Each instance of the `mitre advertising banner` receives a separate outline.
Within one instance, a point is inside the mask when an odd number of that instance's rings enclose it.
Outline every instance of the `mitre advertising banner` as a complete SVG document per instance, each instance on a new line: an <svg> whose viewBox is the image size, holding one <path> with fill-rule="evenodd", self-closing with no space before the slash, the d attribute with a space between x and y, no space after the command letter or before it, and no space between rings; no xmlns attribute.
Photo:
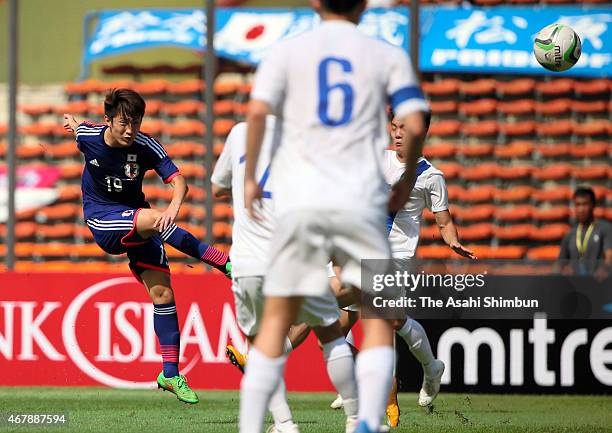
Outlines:
<svg viewBox="0 0 612 433"><path fill-rule="evenodd" d="M153 388L155 379L161 368L161 357L153 326L152 305L143 286L130 276L103 274L29 274L5 273L0 276L0 369L12 372L3 378L3 386L104 386L124 388ZM535 320L423 320L434 350L447 366L443 379L443 390L459 392L609 393L612 388L612 323L599 320L552 320L541 315ZM225 346L230 342L243 351L247 345L236 323L229 281L221 275L175 275L172 281L176 297L181 333L181 368L192 386L199 389L238 389L242 375L225 359ZM286 372L287 386L291 391L331 391L320 349L311 335L306 343L291 354ZM421 370L402 341L398 339L398 374L402 391L417 392L422 381Z"/></svg>
<svg viewBox="0 0 612 433"><path fill-rule="evenodd" d="M582 54L577 64L569 70L555 75L610 76L612 71L612 11L608 8L592 8L584 9L579 6L555 7L543 7L539 5L532 7L452 8L437 6L423 9L421 16L421 36L420 69L427 72L446 71L450 72L552 74L537 63L532 50L536 34L544 27L553 23L565 24L574 29L582 41Z"/></svg>
<svg viewBox="0 0 612 433"><path fill-rule="evenodd" d="M609 8L584 8L580 6L538 7L494 7L490 8L427 6L421 8L420 70L430 72L515 73L536 74L552 74L537 63L532 52L535 35L544 27L555 22L571 26L580 36L583 46L583 53L577 65L561 75L609 76L612 68L612 14ZM95 30L85 35L84 66L99 58L141 49L165 46L173 46L202 51L205 47L206 18L204 12L198 9L152 10L96 11L87 19L97 19ZM222 57L250 64L257 64L269 48L282 39L294 36L312 28L320 23L319 16L309 9L268 9L218 8L216 12L215 39L215 53ZM359 27L365 33L406 49L409 45L409 16L407 7L386 9L378 8L366 10Z"/></svg>

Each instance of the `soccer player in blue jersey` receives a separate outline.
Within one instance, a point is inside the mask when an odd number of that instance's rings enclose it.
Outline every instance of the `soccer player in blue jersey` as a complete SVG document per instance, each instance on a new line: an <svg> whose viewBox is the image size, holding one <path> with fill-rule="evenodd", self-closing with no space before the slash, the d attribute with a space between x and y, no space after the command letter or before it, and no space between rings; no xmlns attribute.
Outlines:
<svg viewBox="0 0 612 433"><path fill-rule="evenodd" d="M129 89L112 89L106 96L104 103L105 125L95 125L88 122L78 123L72 115L64 114L64 127L74 132L79 150L85 155L85 165L82 178L83 210L85 221L92 232L96 243L107 253L115 255L127 253L130 268L135 277L144 284L154 304L154 328L159 340L163 363L163 370L157 378L158 387L174 393L180 401L193 404L199 401L197 395L189 387L184 376L179 374L180 335L174 295L170 282L170 271L164 247L165 243L220 270L227 276L231 277L231 262L226 254L200 241L174 223L188 189L184 179L159 142L139 130L145 111L145 102L139 94ZM162 179L173 187L173 196L168 208L162 211L151 208L142 191L142 183L146 170L155 170Z"/></svg>

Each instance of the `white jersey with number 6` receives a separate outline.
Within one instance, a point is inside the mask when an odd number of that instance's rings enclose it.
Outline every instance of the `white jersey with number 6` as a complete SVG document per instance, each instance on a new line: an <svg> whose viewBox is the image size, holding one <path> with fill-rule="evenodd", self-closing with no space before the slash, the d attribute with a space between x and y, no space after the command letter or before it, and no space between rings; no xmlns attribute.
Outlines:
<svg viewBox="0 0 612 433"><path fill-rule="evenodd" d="M261 216L261 220L254 220L249 217L244 205L244 181L246 138L246 123L239 123L231 130L213 173L211 179L213 183L223 188L232 188L234 220L232 244L230 254L233 266L232 272L235 277L264 275L266 270L268 254L273 225L273 208L272 193L270 189L271 180L270 160L274 147L278 145L280 131L273 116L268 116L266 120L266 130L258 164L256 176L263 189L262 207L257 210Z"/></svg>
<svg viewBox="0 0 612 433"><path fill-rule="evenodd" d="M353 24L345 21L333 20L324 22L316 29L283 41L273 47L259 66L250 98L266 102L282 120L282 134L281 145L274 159L272 169L275 174L275 212L279 217L291 211L310 210L332 210L359 213L384 213L387 200L387 189L381 168L384 149L387 143L385 106L390 102L397 116L402 117L412 112L429 110L406 53L398 48L365 35Z"/></svg>

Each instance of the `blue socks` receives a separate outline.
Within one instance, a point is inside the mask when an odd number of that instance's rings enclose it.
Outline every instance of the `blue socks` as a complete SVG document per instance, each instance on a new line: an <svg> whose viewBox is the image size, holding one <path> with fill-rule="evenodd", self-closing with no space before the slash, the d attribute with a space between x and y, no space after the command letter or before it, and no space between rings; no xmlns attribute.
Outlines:
<svg viewBox="0 0 612 433"><path fill-rule="evenodd" d="M160 345L163 363L163 371L164 377L169 378L179 375L178 364L179 362L180 336L175 302L166 304L158 304L154 305L154 328L158 338Z"/></svg>

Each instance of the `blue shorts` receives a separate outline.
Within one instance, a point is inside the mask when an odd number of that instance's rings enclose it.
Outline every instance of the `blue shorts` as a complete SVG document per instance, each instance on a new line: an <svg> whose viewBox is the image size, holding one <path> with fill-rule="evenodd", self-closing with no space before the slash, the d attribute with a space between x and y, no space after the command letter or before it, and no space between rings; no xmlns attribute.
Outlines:
<svg viewBox="0 0 612 433"><path fill-rule="evenodd" d="M140 238L136 230L136 222L139 209L123 208L97 214L86 220L86 223L93 234L95 242L108 254L115 255L127 253L130 268L136 277L140 280L140 274L149 268L169 273L168 261L163 242L159 236L155 235L147 239Z"/></svg>

